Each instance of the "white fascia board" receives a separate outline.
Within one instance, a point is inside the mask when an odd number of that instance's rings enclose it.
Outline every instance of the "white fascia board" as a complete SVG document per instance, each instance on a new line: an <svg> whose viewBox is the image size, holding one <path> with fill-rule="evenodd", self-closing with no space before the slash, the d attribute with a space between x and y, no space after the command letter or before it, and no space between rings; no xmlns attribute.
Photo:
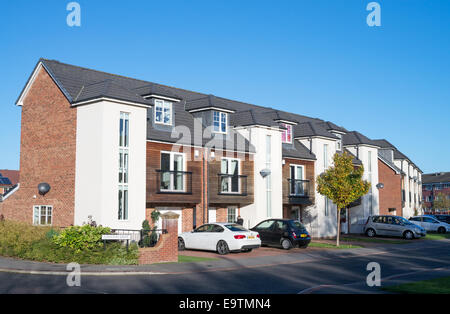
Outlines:
<svg viewBox="0 0 450 314"><path fill-rule="evenodd" d="M196 145L190 145L186 144L169 142L156 140L148 139L147 138L147 142L152 142L156 143L167 144L177 146L189 147L193 148L206 149L217 151L231 152L242 153L251 154L255 154L255 152L244 151L236 150L219 149L214 147L214 148L205 147Z"/></svg>
<svg viewBox="0 0 450 314"><path fill-rule="evenodd" d="M23 106L23 102L28 92L35 80L39 72L43 67L42 62L39 62L39 63L34 70L24 89L20 95L18 100L16 104L18 105L16 106Z"/></svg>
<svg viewBox="0 0 450 314"><path fill-rule="evenodd" d="M126 105L136 106L139 107L150 108L151 106L152 105L148 105L131 102L120 100L112 98L104 97L100 97L95 99L79 102L77 103L73 103L72 106L73 107L84 105L88 105L90 104L99 102L104 101L108 101Z"/></svg>
<svg viewBox="0 0 450 314"><path fill-rule="evenodd" d="M154 94L149 94L151 95L147 95L141 96L145 99L150 98L156 98L164 100L168 100L176 102L180 102L180 100L178 99L168 97L164 96L162 96Z"/></svg>
<svg viewBox="0 0 450 314"><path fill-rule="evenodd" d="M232 129L237 130L251 128L255 127L270 130L282 132L284 132L285 129L282 129L278 127L272 127L266 126L255 124L256 125L241 126L235 127Z"/></svg>
<svg viewBox="0 0 450 314"><path fill-rule="evenodd" d="M191 110L188 110L189 113L193 113L198 112L212 110L219 111L227 113L235 113L235 111L234 110L230 110L216 107L206 107L204 108L195 109Z"/></svg>
<svg viewBox="0 0 450 314"><path fill-rule="evenodd" d="M281 119L276 119L278 120L273 120L276 122L288 124L292 125L296 125L299 123L295 122Z"/></svg>
<svg viewBox="0 0 450 314"><path fill-rule="evenodd" d="M295 140L301 140L308 139L306 140L313 139L322 139L332 141L337 141L340 139L335 139L323 136L305 136L303 137L294 137Z"/></svg>

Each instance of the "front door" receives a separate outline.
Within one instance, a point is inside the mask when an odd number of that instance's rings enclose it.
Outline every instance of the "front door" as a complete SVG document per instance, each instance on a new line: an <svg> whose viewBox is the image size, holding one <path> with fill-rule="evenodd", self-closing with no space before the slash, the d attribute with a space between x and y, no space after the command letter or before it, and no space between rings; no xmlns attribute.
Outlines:
<svg viewBox="0 0 450 314"><path fill-rule="evenodd" d="M347 234L348 232L348 213L347 209L342 209L341 212L341 233Z"/></svg>
<svg viewBox="0 0 450 314"><path fill-rule="evenodd" d="M290 219L291 219L295 220L300 221L300 208L298 206L294 206L291 208Z"/></svg>
<svg viewBox="0 0 450 314"><path fill-rule="evenodd" d="M211 223L215 223L217 218L216 217L216 208L209 208L208 211L208 222Z"/></svg>

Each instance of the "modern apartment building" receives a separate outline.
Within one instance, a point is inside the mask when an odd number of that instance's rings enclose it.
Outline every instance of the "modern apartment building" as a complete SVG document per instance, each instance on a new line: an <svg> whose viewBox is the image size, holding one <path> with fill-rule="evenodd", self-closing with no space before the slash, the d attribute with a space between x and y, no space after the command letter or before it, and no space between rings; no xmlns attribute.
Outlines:
<svg viewBox="0 0 450 314"><path fill-rule="evenodd" d="M290 218L302 220L314 237L333 237L337 230L337 208L331 201L316 192L315 178L332 165L334 153L346 152L352 155L354 166L365 166L364 178L373 184L370 192L344 211L342 226L343 232L361 232L368 215L380 213L385 207L396 209L389 213L402 215L418 204L421 171L393 146L385 147L356 131L349 131L331 122L278 110L70 65L41 58L33 71L17 102L22 108L20 178L20 187L0 206L0 213L7 218L37 224L64 226L84 223L90 219L116 229L140 229L143 219L150 219L152 211L176 211L179 215L179 232L187 231L203 223L215 221L235 221L240 214L246 227L252 227L266 218ZM400 193L402 184L407 196L410 192L417 198L406 199L402 209L395 198L383 202L381 183L389 187L390 176L380 177L383 164L402 177L402 181L395 177L392 184ZM47 183L50 189L37 191L40 183Z"/></svg>
<svg viewBox="0 0 450 314"><path fill-rule="evenodd" d="M450 172L436 172L438 173L423 174L422 178L423 178L422 188L423 198L423 209L428 213L450 213L450 208L434 208L434 203L437 197L446 197L450 200Z"/></svg>

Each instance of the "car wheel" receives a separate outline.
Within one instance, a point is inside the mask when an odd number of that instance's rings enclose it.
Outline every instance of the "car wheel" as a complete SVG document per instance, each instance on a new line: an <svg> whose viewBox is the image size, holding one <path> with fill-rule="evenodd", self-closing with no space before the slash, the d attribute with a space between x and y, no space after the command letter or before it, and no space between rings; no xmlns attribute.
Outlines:
<svg viewBox="0 0 450 314"><path fill-rule="evenodd" d="M412 232L410 231L405 231L404 234L404 238L408 240L414 239L414 236Z"/></svg>
<svg viewBox="0 0 450 314"><path fill-rule="evenodd" d="M283 249L288 250L292 248L292 244L290 240L288 239L283 239L281 243L281 244L283 248Z"/></svg>
<svg viewBox="0 0 450 314"><path fill-rule="evenodd" d="M185 249L185 245L184 241L180 236L178 239L178 251L184 251Z"/></svg>
<svg viewBox="0 0 450 314"><path fill-rule="evenodd" d="M446 233L446 229L443 227L439 227L438 229L438 233Z"/></svg>
<svg viewBox="0 0 450 314"><path fill-rule="evenodd" d="M366 234L368 237L372 237L376 236L376 234L375 230L370 228L370 230L369 228L366 232Z"/></svg>
<svg viewBox="0 0 450 314"><path fill-rule="evenodd" d="M218 253L221 255L225 255L229 253L229 248L227 244L224 240L220 240L217 244L216 248Z"/></svg>

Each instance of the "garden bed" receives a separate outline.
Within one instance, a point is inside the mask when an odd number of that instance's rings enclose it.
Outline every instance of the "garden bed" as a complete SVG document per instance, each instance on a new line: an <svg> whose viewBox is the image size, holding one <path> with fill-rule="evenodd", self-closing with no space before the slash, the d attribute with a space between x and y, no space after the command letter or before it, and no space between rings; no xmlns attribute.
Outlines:
<svg viewBox="0 0 450 314"><path fill-rule="evenodd" d="M122 244L115 242L108 243L104 246L102 242L92 242L87 241L85 245L81 244L78 248L71 247L72 242L68 241L65 246L55 243L54 238L61 231L46 227L39 227L17 222L7 221L0 221L0 255L10 257L43 262L62 263L68 263L75 262L81 264L131 265L137 264L138 260L138 249L137 245L131 244L128 251Z"/></svg>

